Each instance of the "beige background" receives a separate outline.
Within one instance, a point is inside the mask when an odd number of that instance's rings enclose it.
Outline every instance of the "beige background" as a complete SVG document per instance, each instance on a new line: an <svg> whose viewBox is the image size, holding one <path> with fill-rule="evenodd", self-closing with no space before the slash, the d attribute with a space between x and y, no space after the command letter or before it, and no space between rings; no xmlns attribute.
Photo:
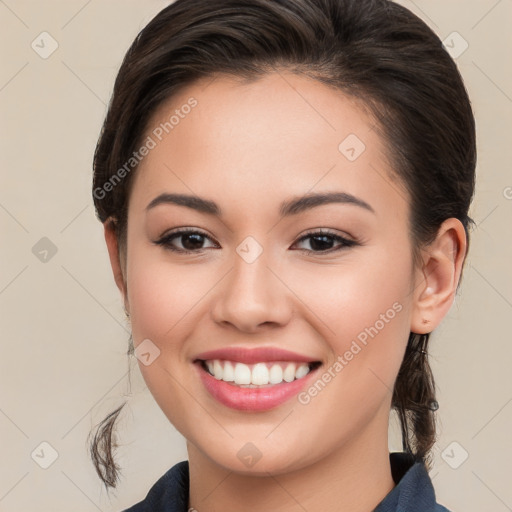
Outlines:
<svg viewBox="0 0 512 512"><path fill-rule="evenodd" d="M0 74L1 135L0 244L0 299L2 356L0 363L0 511L118 511L142 499L151 485L173 464L186 458L185 443L153 401L133 360L130 389L126 351L128 335L122 305L112 278L100 223L95 219L91 196L91 162L94 148L120 61L136 33L168 2L121 0L8 0L0 1L2 63ZM455 512L512 511L512 443L510 439L512 408L510 321L512 317L511 233L512 203L511 143L512 76L510 67L512 0L403 0L403 4L424 19L443 40L456 30L470 46L456 59L474 104L478 133L478 188L471 214L477 223L460 295L432 342L433 365L439 390L439 437L432 474L439 501ZM126 398L130 402L120 422L118 461L124 471L118 491L107 496L88 457L86 439L91 427ZM58 42L58 49L44 60L30 45L45 30ZM58 250L41 261L49 241L38 242L46 236ZM58 457L46 470L39 466L52 461L52 450L41 442L49 443ZM396 436L391 436L391 449L397 449Z"/></svg>

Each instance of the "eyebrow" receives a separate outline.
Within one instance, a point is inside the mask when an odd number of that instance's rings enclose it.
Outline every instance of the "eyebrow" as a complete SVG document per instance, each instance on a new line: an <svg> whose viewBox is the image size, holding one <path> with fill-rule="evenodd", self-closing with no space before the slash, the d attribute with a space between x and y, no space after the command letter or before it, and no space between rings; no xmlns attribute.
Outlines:
<svg viewBox="0 0 512 512"><path fill-rule="evenodd" d="M343 192L332 192L328 193L311 193L282 203L279 210L280 216L285 217L298 214L307 210L323 205L337 203L354 205L375 213L374 209L365 201L353 195ZM220 217L222 216L222 209L213 201L195 196L183 194L163 193L156 197L147 205L146 210L147 211L161 204L173 204L190 208L203 213Z"/></svg>

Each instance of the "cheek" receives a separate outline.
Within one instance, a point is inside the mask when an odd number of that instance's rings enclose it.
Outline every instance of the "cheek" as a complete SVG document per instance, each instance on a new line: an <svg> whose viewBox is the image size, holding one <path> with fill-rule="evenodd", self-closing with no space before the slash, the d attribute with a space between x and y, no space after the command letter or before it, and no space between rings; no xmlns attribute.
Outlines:
<svg viewBox="0 0 512 512"><path fill-rule="evenodd" d="M193 315L194 309L205 296L209 288L205 275L198 266L181 268L167 264L162 258L155 258L154 254L150 256L149 251L139 250L133 250L129 261L127 277L128 281L128 298L130 306L132 330L135 344L139 339L148 338L157 340L166 338L171 339L187 324L188 318Z"/></svg>
<svg viewBox="0 0 512 512"><path fill-rule="evenodd" d="M318 318L315 323L320 326L328 339L333 340L333 347L342 350L347 342L377 323L378 331L399 329L401 324L408 323L407 313L402 313L409 309L411 298L410 289L412 276L407 270L411 264L410 259L403 254L383 250L374 252L363 260L356 254L340 264L334 265L317 266L313 272L302 271L290 277L293 282L293 289L304 303Z"/></svg>
<svg viewBox="0 0 512 512"><path fill-rule="evenodd" d="M144 340L149 339L159 349L159 354L149 366L138 360L139 368L146 384L155 400L171 422L180 431L186 431L186 415L181 414L188 396L184 396L181 383L186 382L190 377L190 363L187 359L187 341L197 322L195 317L209 288L204 275L194 270L192 265L185 268L170 265L159 257L155 257L155 252L139 246L133 248L129 254L127 274L132 335L135 349Z"/></svg>
<svg viewBox="0 0 512 512"><path fill-rule="evenodd" d="M348 267L334 272L332 267L325 271L325 278L318 279L310 289L314 291L304 301L322 321L316 320L315 324L331 355L318 377L298 398L304 413L313 409L315 413L308 421L323 435L314 437L314 444L310 448L329 451L332 439L338 439L340 443L363 430L377 415L381 426L387 425L389 409L394 382L399 370L410 331L410 278L408 272L403 272L411 262L402 256L402 260L385 255L360 268ZM306 294L308 289L305 285L299 293Z"/></svg>
<svg viewBox="0 0 512 512"><path fill-rule="evenodd" d="M330 356L327 366L331 374L325 377L337 382L327 387L339 394L327 397L330 393L325 394L326 401L343 399L357 407L358 400L375 400L375 404L383 400L392 388L402 360L410 330L411 295L410 258L398 251L392 252L388 247L388 251L376 252L366 261L347 259L347 264L338 267L328 266L315 270L315 278L297 280L296 292L312 313L307 313L329 348Z"/></svg>

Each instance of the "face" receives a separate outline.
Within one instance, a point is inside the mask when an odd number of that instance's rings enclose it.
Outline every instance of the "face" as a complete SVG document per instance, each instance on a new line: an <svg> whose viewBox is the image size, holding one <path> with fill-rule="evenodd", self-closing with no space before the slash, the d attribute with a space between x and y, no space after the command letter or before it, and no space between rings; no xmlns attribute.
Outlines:
<svg viewBox="0 0 512 512"><path fill-rule="evenodd" d="M157 404L195 450L210 461L233 471L254 473L291 471L363 446L386 443L391 391L407 344L414 302L415 275L409 231L408 195L393 176L385 155L386 147L363 108L340 92L313 80L284 73L267 75L247 85L226 77L195 83L163 105L151 121L147 134L155 143L137 169L129 202L126 262L126 303L130 313L135 351L146 355L139 359L140 370ZM179 113L167 135L161 128L178 109ZM193 108L183 108L192 97L198 102ZM254 467L248 460L260 457Z"/></svg>

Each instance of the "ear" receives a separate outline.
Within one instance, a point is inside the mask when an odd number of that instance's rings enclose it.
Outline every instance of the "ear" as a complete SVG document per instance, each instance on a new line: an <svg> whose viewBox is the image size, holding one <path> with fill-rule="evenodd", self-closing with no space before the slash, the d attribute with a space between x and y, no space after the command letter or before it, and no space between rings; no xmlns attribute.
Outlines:
<svg viewBox="0 0 512 512"><path fill-rule="evenodd" d="M443 222L439 229L435 240L428 246L422 250L422 268L418 269L411 322L411 332L422 334L430 333L438 326L453 304L467 250L467 239L464 227L458 219L450 218Z"/></svg>
<svg viewBox="0 0 512 512"><path fill-rule="evenodd" d="M115 220L109 217L103 224L104 226L104 234L114 278L116 284L121 294L124 304L126 312L129 313L126 283L123 272L123 266L121 262L121 257L118 244L115 226Z"/></svg>

